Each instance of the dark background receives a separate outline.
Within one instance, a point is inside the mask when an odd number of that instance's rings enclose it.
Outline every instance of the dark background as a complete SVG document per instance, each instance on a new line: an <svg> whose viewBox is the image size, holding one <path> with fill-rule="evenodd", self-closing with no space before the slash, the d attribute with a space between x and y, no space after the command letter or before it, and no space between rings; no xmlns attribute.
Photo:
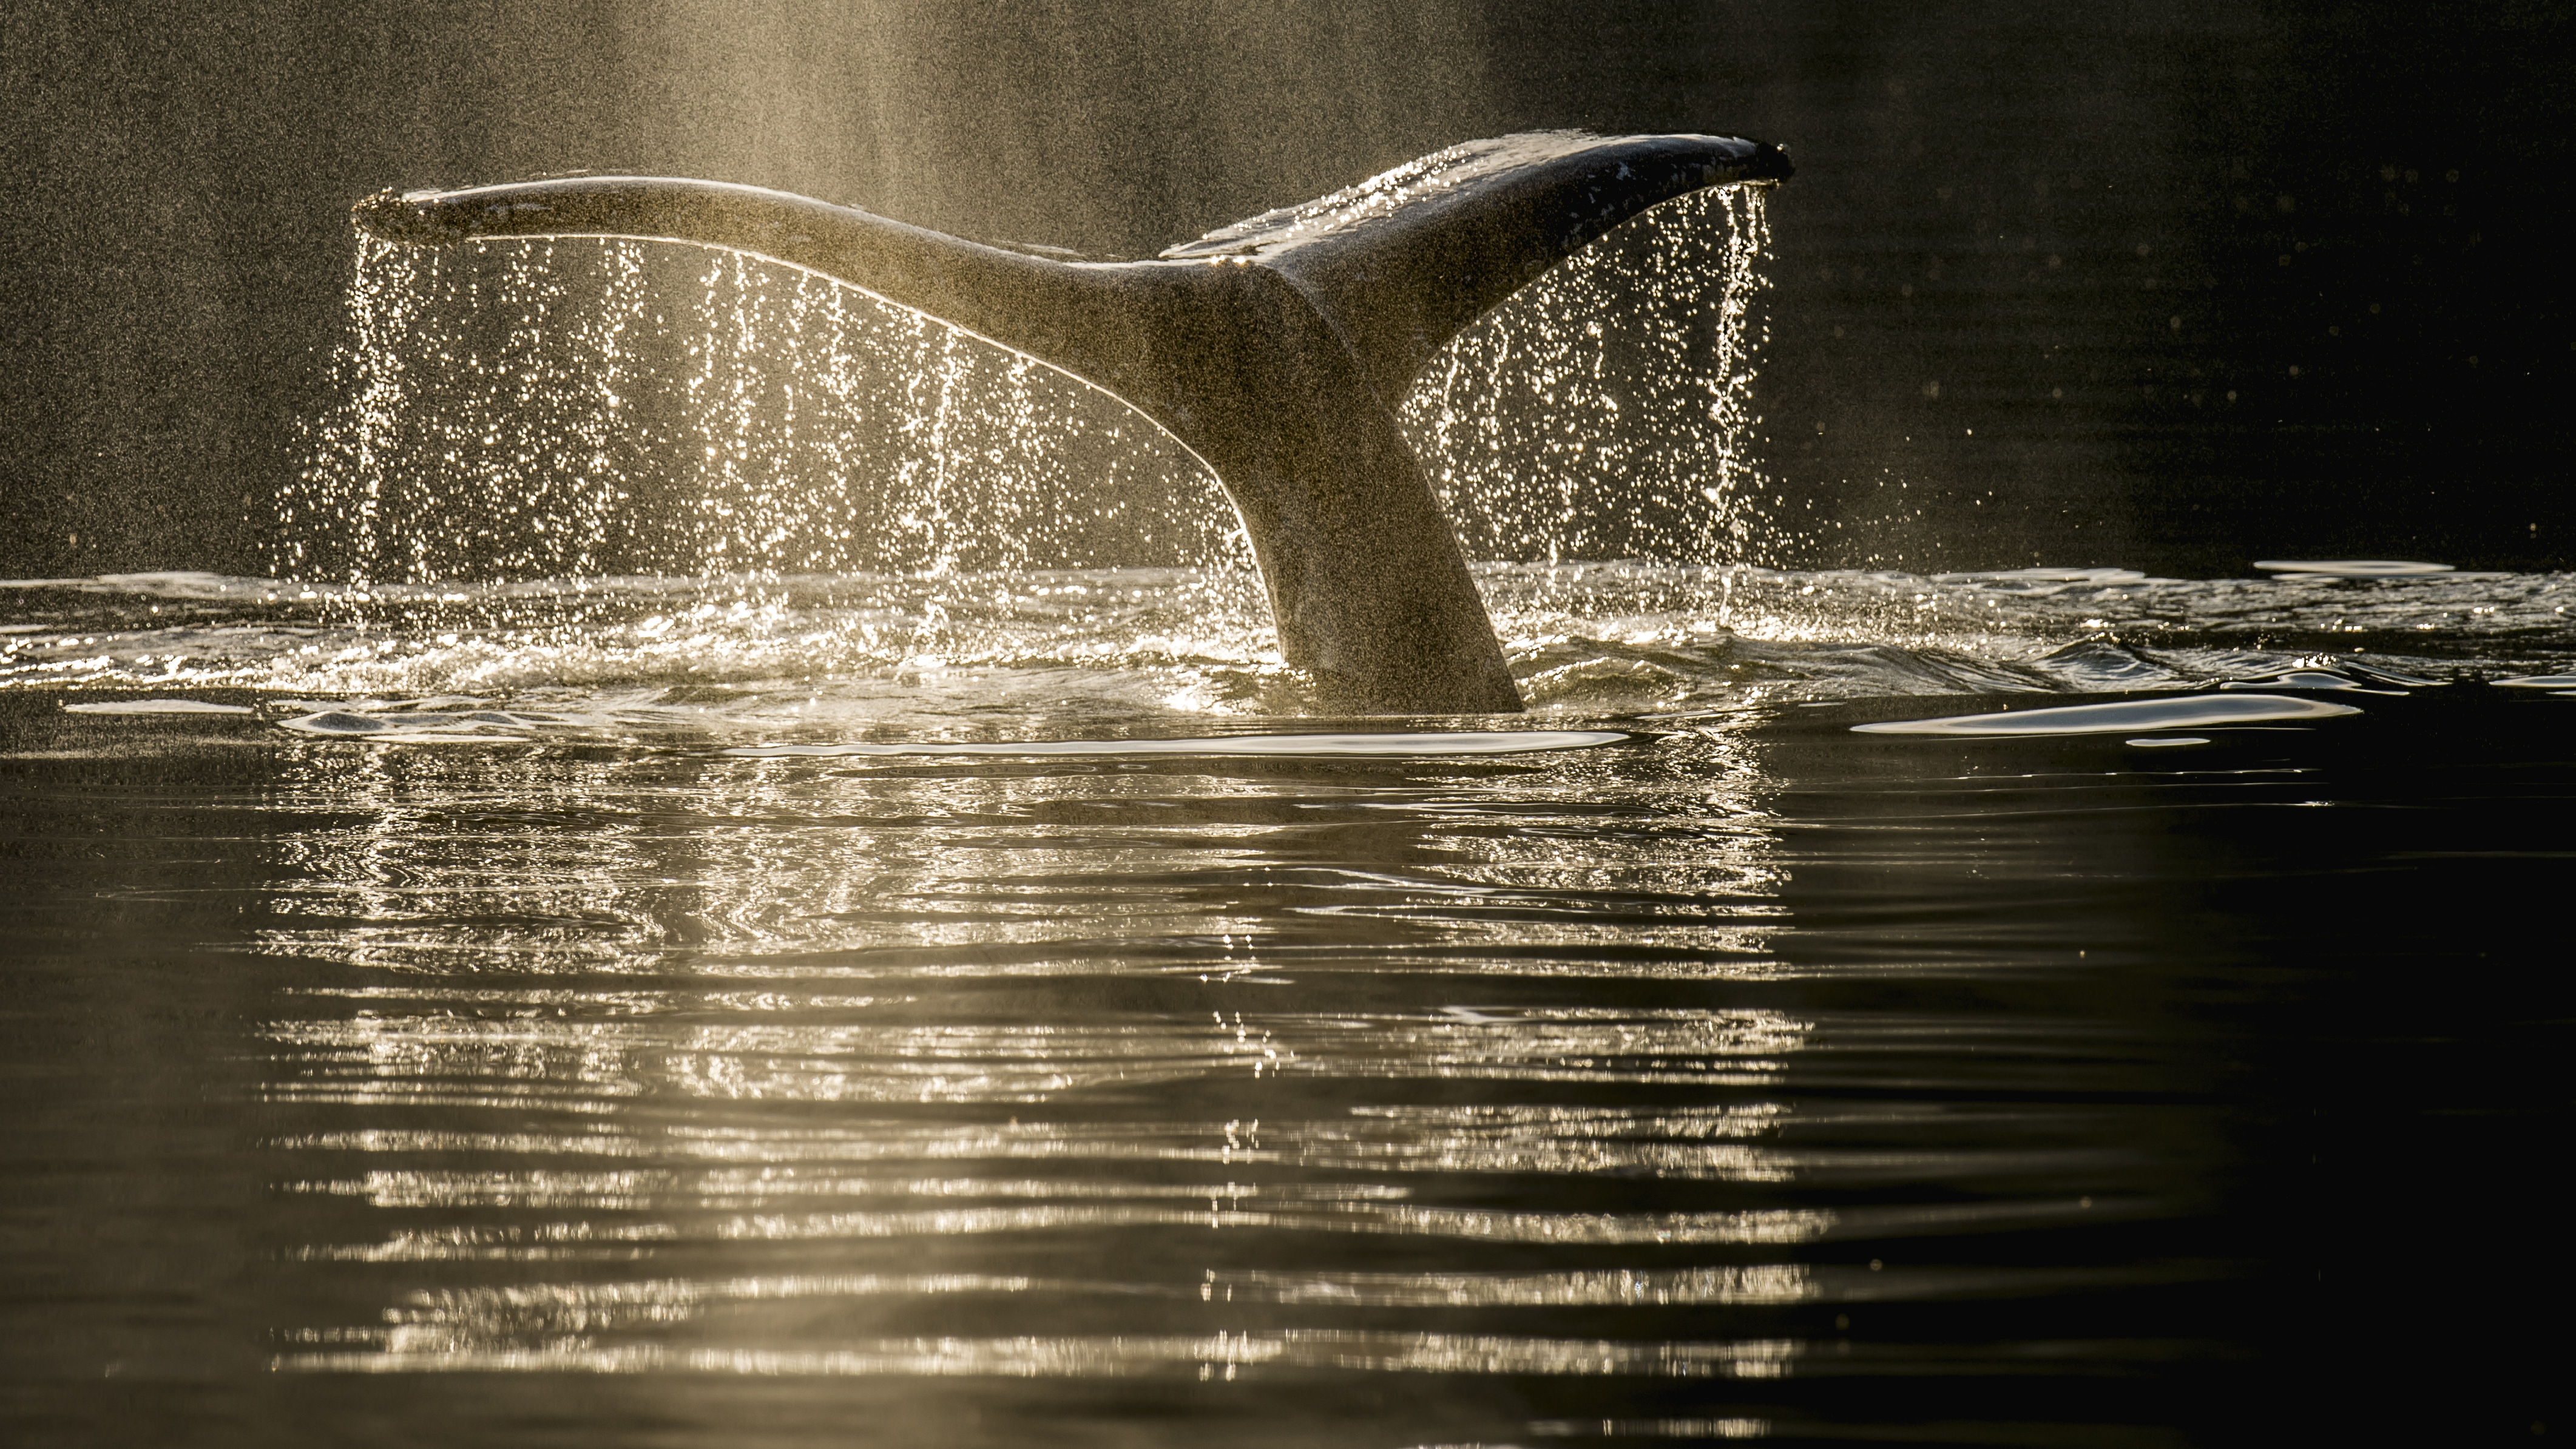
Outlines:
<svg viewBox="0 0 2576 1449"><path fill-rule="evenodd" d="M11 113L0 224L0 575L259 568L274 492L295 471L297 418L319 409L351 256L347 203L379 187L479 182L583 167L699 175L792 189L962 234L1136 254L1469 137L1548 126L1744 133L1790 145L1802 170L1776 197L1771 339L1760 394L1775 486L1769 562L1942 568L2054 562L2225 574L2260 556L2401 556L2504 568L2565 567L2576 551L2562 468L2575 337L2559 240L2568 184L2570 11L2563 5L1664 3L885 3L852 5L544 0L438 6L370 0L204 6L134 0L112 6L12 3L0 41Z"/></svg>

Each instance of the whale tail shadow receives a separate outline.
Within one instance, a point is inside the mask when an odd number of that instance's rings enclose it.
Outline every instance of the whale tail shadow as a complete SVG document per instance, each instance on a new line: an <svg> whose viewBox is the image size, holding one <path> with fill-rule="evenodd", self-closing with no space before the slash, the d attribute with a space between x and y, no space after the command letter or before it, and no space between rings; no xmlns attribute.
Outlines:
<svg viewBox="0 0 2576 1449"><path fill-rule="evenodd" d="M1784 153L1755 141L1695 135L1610 137L1551 131L1472 142L1424 157L1335 194L1240 222L1141 262L1066 262L971 242L790 193L689 179L593 175L445 191L377 194L355 206L358 224L387 241L435 244L482 238L585 235L677 240L743 251L825 275L1028 355L1120 396L1209 465L1238 511L1265 579L1284 659L1313 678L1326 708L1355 712L1517 712L1522 704L1448 519L1400 434L1392 409L1416 373L1461 328L1552 266L1654 204L1711 185L1780 180L1791 172Z"/></svg>

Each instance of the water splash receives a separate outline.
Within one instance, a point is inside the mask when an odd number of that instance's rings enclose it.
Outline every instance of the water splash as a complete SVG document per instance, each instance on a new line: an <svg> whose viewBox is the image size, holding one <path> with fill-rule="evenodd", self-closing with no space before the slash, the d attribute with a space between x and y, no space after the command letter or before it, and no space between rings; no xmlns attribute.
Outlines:
<svg viewBox="0 0 2576 1449"><path fill-rule="evenodd" d="M1056 567L1178 567L1204 570L1228 609L1260 609L1241 530L1214 480L1183 447L1116 399L1032 359L819 276L733 252L676 243L539 239L413 249L361 237L348 299L350 334L334 365L341 406L309 428L307 465L284 499L273 558L280 576L376 583L644 574L881 573L938 576ZM1732 188L1673 200L1556 269L1453 340L1400 407L1400 418L1475 558L1538 560L1640 556L1698 564L1738 557L1747 530L1731 513L1751 477L1753 303L1768 235L1758 189Z"/></svg>
<svg viewBox="0 0 2576 1449"><path fill-rule="evenodd" d="M1464 331L1430 363L1397 411L1407 437L1438 488L1471 558L1543 563L1639 558L1674 564L1732 563L1754 554L1751 506L1758 484L1755 360L1767 333L1756 310L1770 241L1764 187L1701 190L1667 202L1554 269Z"/></svg>
<svg viewBox="0 0 2576 1449"><path fill-rule="evenodd" d="M649 308L641 249L535 246L466 253L396 247L362 236L346 301L350 331L333 364L341 406L308 427L307 466L283 495L271 554L281 576L370 582L600 574L654 552L632 534L641 519L625 507L639 484L633 393L650 366L635 335Z"/></svg>
<svg viewBox="0 0 2576 1449"><path fill-rule="evenodd" d="M729 744L889 738L1091 738L1151 719L1154 733L1206 733L1167 717L1302 714L1313 702L1270 650L1266 622L1211 616L1201 573L1178 569L1037 571L921 577L779 576L752 590L739 579L623 578L476 584L325 586L185 573L0 582L21 622L0 630L0 688L109 688L164 699L195 688L248 689L290 715L334 708L489 709L580 716L573 732L608 738L712 731ZM2012 577L1777 572L1624 564L1482 566L1477 573L1527 700L1539 712L1604 720L1903 695L2169 693L2212 689L2363 697L2491 678L2519 698L2576 692L2576 576L2472 574L2336 583L2157 579L2114 571L2072 585Z"/></svg>
<svg viewBox="0 0 2576 1449"><path fill-rule="evenodd" d="M1207 572L1217 593L1240 593L1250 565L1229 507L1196 459L1125 405L1049 367L829 280L738 253L673 243L529 240L436 249L395 247L362 236L348 299L350 332L334 366L341 405L309 428L307 465L283 500L273 559L281 576L380 584L641 574L711 577L789 573L944 575L1051 567L1187 567Z"/></svg>

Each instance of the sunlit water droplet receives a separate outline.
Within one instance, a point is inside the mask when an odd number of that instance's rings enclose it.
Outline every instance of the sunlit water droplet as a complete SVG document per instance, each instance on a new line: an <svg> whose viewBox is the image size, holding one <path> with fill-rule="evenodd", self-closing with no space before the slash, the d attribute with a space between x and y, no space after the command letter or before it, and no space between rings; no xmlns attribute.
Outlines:
<svg viewBox="0 0 2576 1449"><path fill-rule="evenodd" d="M1677 563L1746 558L1754 541L1746 504L1760 477L1753 453L1755 360L1765 333L1757 308L1770 237L1762 187L1697 191L1654 208L1640 221L1570 258L1466 329L1426 367L1397 411L1408 438L1443 497L1470 557L1529 562L1645 558Z"/></svg>
<svg viewBox="0 0 2576 1449"><path fill-rule="evenodd" d="M1266 609L1238 521L1214 480L1181 445L1118 400L1044 364L818 276L737 253L675 243L541 239L416 250L361 237L348 295L349 335L335 363L341 405L309 427L306 469L284 498L272 554L280 576L361 586L650 575L732 581L748 597L780 575L855 575L954 580L921 599L916 654L972 654L936 643L1000 579L1048 569L1177 568L1199 579L1192 615L1222 634L1267 629ZM1751 396L1767 228L1759 188L1724 188L1669 202L1559 267L1479 321L1431 362L1398 414L1473 557L1554 562L1635 556L1697 567L1741 557L1748 534L1736 504L1753 477ZM1703 600L1724 581L1694 579Z"/></svg>
<svg viewBox="0 0 2576 1449"><path fill-rule="evenodd" d="M742 254L676 243L571 240L496 241L443 249L399 248L362 237L348 300L350 333L337 361L341 407L312 426L308 466L287 499L275 554L281 574L376 583L644 574L708 576L814 573L954 574L1072 566L1185 566L1221 576L1248 568L1230 509L1189 453L1118 401L1053 369L827 279Z"/></svg>

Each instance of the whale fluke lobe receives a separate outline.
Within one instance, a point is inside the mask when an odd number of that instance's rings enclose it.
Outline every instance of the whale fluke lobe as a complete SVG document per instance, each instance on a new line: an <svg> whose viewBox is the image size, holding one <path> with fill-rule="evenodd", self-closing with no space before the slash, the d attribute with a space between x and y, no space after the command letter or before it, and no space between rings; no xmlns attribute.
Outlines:
<svg viewBox="0 0 2576 1449"><path fill-rule="evenodd" d="M1160 253L1166 259L1248 256L1291 277L1346 334L1374 384L1392 404L1443 344L1486 311L1566 257L1661 201L1712 185L1784 179L1792 172L1786 154L1776 147L1741 139L1686 135L1597 137L1575 131L1523 134L1465 143L1406 164L1343 191L1245 220Z"/></svg>
<svg viewBox="0 0 2576 1449"><path fill-rule="evenodd" d="M982 335L1118 395L1177 438L1211 468L1237 508L1262 569L1285 660L1313 676L1325 707L1356 712L1502 712L1523 707L1452 529L1398 430L1392 410L1414 375L1456 332L1540 273L1654 204L1705 186L1786 178L1789 163L1778 149L1742 139L1684 135L1609 138L1560 131L1474 142L1425 157L1331 196L1249 219L1141 262L1069 262L978 244L790 193L682 178L583 176L440 192L380 193L356 204L356 222L388 242L438 245L480 238L583 235L675 240L740 250L813 271Z"/></svg>

